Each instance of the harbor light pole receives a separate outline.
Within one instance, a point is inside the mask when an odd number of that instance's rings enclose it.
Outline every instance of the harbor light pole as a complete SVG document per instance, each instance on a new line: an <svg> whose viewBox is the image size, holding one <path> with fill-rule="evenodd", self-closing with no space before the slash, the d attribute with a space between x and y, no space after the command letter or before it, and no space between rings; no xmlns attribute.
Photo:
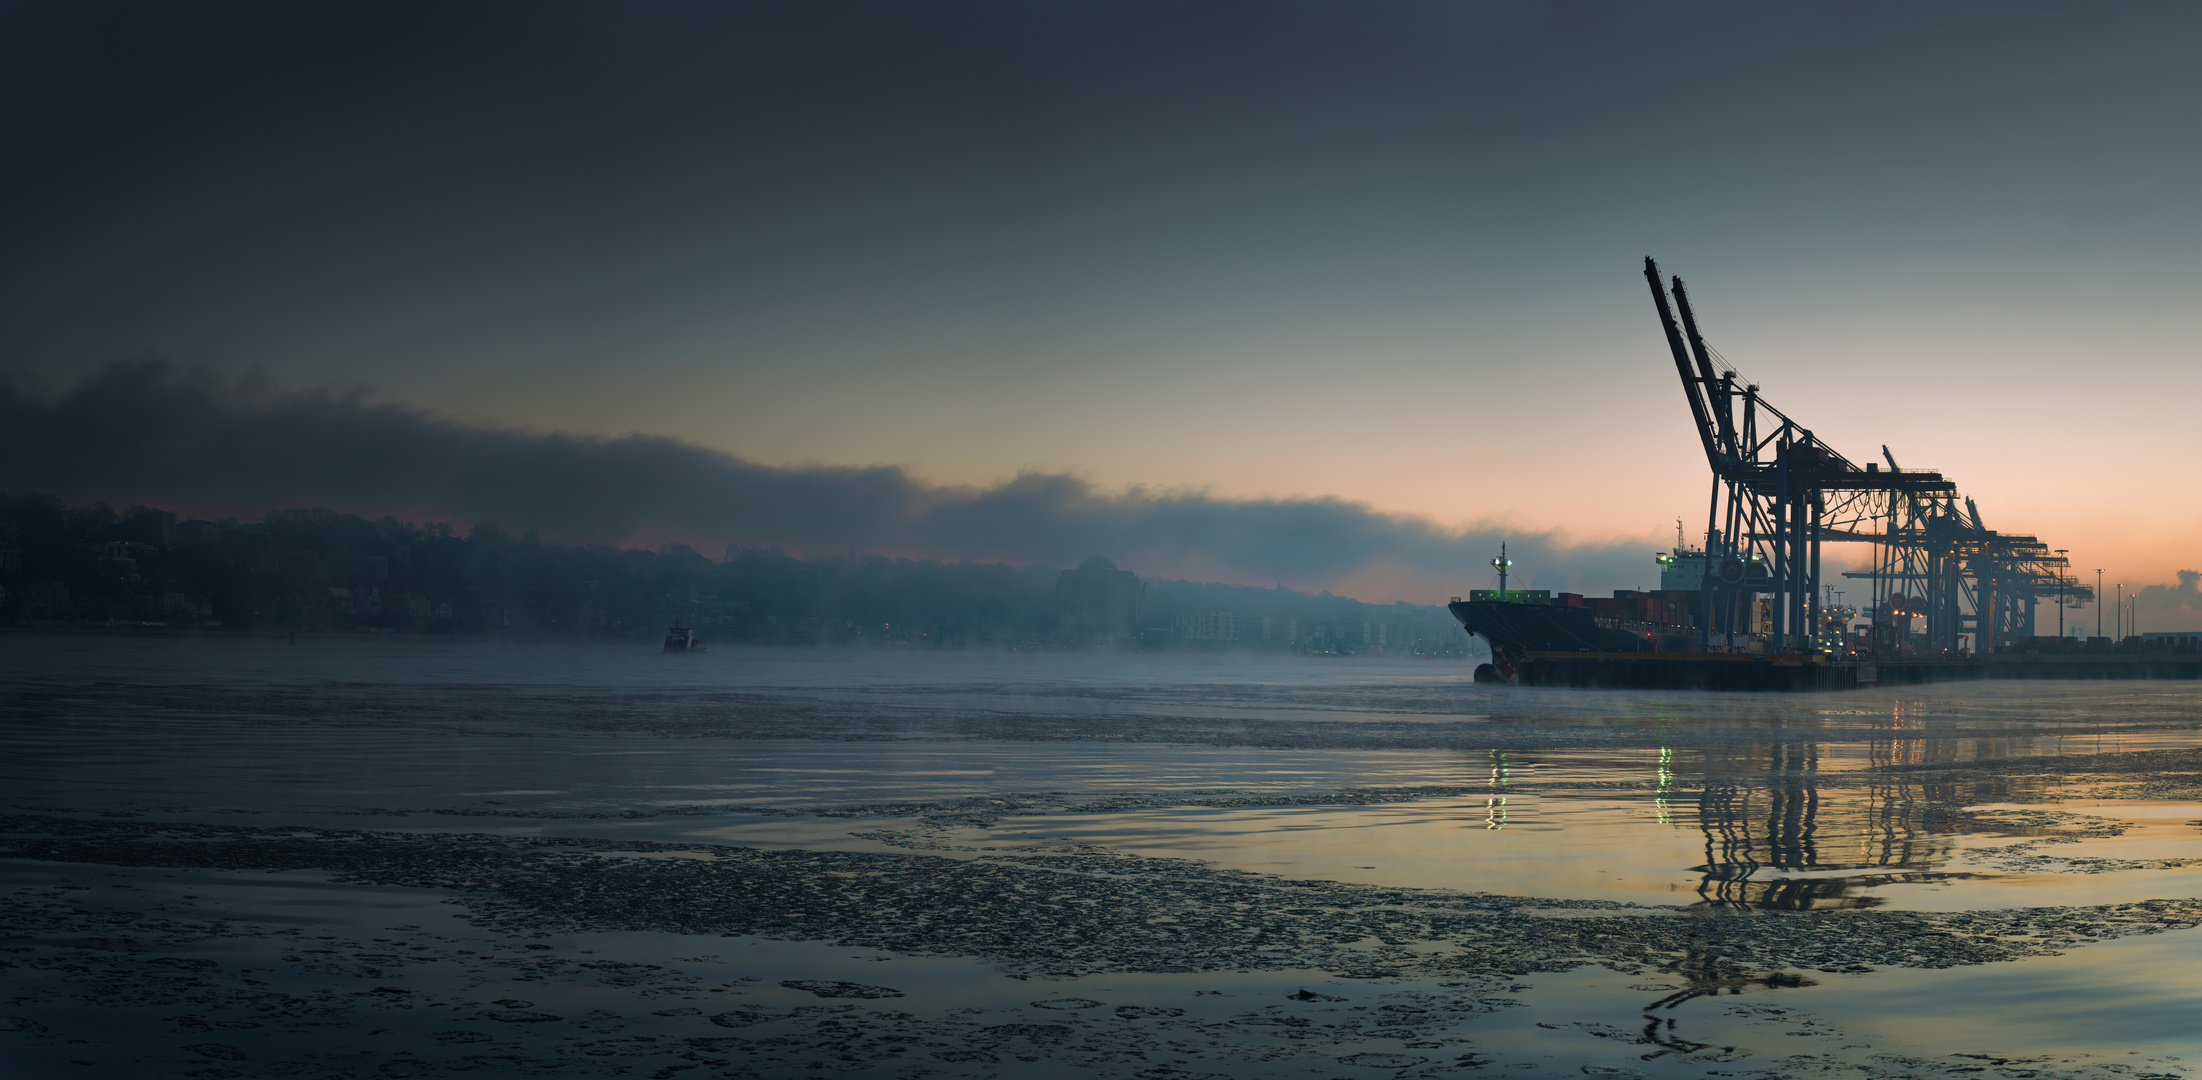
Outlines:
<svg viewBox="0 0 2202 1080"><path fill-rule="evenodd" d="M2102 582L2102 576L2104 572L2102 568L2095 568L2098 576L2098 586L2095 592L2096 604L2095 604L2097 620L2097 632L2095 636L2099 638L2103 635L2101 602Z"/></svg>

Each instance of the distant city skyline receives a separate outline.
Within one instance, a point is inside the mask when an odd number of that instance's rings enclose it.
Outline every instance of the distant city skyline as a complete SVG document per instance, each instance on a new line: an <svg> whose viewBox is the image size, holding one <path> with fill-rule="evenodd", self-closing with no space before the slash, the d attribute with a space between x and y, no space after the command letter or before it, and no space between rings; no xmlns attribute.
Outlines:
<svg viewBox="0 0 2202 1080"><path fill-rule="evenodd" d="M2196 452L2202 222L2195 198L2198 9L2177 6L2005 4L1089 5L940 4L901 9L807 5L13 5L0 13L0 129L19 163L0 178L0 370L58 391L115 360L157 357L298 392L330 387L474 428L594 438L658 435L768 469L895 467L925 490L992 489L1025 473L1072 478L1110 506L1163 491L1261 507L1332 498L1471 549L1502 534L1535 537L1602 579L1549 581L1524 557L1530 587L1636 588L1621 560L1671 545L1676 516L1696 540L1708 479L1638 269L1647 251L1689 282L1710 341L1773 400L1850 456L1944 470L1978 501L1988 528L2032 534L2127 583L2165 583L2202 564L2202 509L2166 477ZM1310 567L1290 584L1422 601L1443 590L1447 554L1403 560L1390 540ZM1275 568L1185 533L1171 570L1250 580ZM286 481L252 495L301 506L333 495ZM1480 553L1460 563L1454 589L1485 586ZM16 490L39 479L36 461L0 478ZM112 495L82 471L69 498Z"/></svg>

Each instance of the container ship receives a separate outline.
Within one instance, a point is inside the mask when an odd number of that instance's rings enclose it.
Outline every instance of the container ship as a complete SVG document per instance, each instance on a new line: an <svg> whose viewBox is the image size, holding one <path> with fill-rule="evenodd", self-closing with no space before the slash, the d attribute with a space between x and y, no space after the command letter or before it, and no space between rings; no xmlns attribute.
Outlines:
<svg viewBox="0 0 2202 1080"><path fill-rule="evenodd" d="M1614 686L1751 689L1819 689L1873 681L1871 666L1830 666L1821 654L1784 655L1771 649L1772 612L1765 600L1751 602L1739 622L1740 633L1707 636L1701 628L1699 607L1708 558L1704 551L1680 545L1658 556L1660 590L1616 590L1611 598L1503 588L1512 564L1503 554L1492 562L1501 572L1501 589L1471 591L1466 600L1455 596L1447 607L1467 632L1484 640L1493 659L1475 669L1475 681L1524 685ZM1758 566L1727 567L1729 577L1752 578Z"/></svg>
<svg viewBox="0 0 2202 1080"><path fill-rule="evenodd" d="M1482 638L1492 652L1492 662L1476 669L1477 681L1519 682L1521 661L1540 654L1673 654L1703 651L1694 613L1698 592L1617 590L1611 599L1571 593L1553 594L1544 590L1475 590L1464 600L1455 596L1447 607L1468 633Z"/></svg>
<svg viewBox="0 0 2202 1080"><path fill-rule="evenodd" d="M1692 619L1676 613L1679 603L1650 594L1622 592L1610 601L1563 593L1555 597L1535 591L1476 591L1468 600L1454 599L1447 607L1469 633L1482 638L1491 650L1493 661L1476 669L1476 681L1520 682L1519 664L1534 654L1675 654L1701 651Z"/></svg>

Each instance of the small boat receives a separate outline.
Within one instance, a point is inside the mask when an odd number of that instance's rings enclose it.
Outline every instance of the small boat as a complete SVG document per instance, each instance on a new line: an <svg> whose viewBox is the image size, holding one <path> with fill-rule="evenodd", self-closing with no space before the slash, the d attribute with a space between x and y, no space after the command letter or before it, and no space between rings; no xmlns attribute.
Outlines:
<svg viewBox="0 0 2202 1080"><path fill-rule="evenodd" d="M676 621L669 629L664 641L663 652L668 653L701 653L706 651L707 642Z"/></svg>

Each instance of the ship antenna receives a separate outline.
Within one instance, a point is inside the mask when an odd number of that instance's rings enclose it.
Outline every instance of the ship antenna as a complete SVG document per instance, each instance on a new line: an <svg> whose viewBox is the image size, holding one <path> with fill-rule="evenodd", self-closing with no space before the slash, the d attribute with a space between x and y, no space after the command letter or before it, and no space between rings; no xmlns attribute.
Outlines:
<svg viewBox="0 0 2202 1080"><path fill-rule="evenodd" d="M1506 553L1506 544L1503 540L1500 556L1490 562L1498 570L1500 587L1499 591L1501 600L1505 598L1507 578L1512 564Z"/></svg>

